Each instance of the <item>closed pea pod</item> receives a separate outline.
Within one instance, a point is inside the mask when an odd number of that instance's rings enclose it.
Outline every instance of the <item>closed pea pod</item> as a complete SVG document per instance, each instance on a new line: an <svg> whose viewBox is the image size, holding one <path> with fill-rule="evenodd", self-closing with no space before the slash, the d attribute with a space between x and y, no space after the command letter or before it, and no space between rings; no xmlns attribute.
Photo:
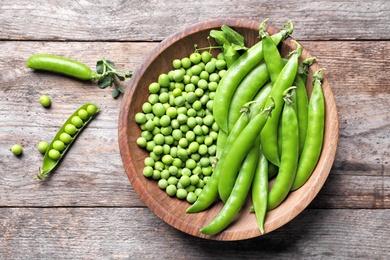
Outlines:
<svg viewBox="0 0 390 260"><path fill-rule="evenodd" d="M43 160L43 164L39 174L35 178L41 179L45 178L49 173L53 171L63 157L69 149L71 145L75 140L82 130L93 118L100 109L95 104L87 103L82 106L77 110L67 119L63 125L59 130L46 150ZM78 115L79 110L84 110L89 111L89 118L84 121L84 124L78 128L75 127L71 129L77 129L70 134L66 132L66 128L69 128L69 126L73 126L71 122L72 118ZM63 136L67 136L70 138L66 138L66 142ZM61 147L58 145L61 144Z"/></svg>
<svg viewBox="0 0 390 260"><path fill-rule="evenodd" d="M100 78L100 75L90 69L89 67L82 63L68 58L53 55L49 54L37 54L29 57L26 64L28 68L49 71L62 74L73 77L83 80L95 80Z"/></svg>
<svg viewBox="0 0 390 260"><path fill-rule="evenodd" d="M301 155L306 137L307 126L308 122L308 97L306 89L306 79L308 72L309 67L313 64L316 59L315 57L311 57L304 60L299 68L298 73L294 81L294 85L298 88L296 90L296 94L297 104L296 102L298 120L299 126L299 139L300 137L299 146L299 152Z"/></svg>
<svg viewBox="0 0 390 260"><path fill-rule="evenodd" d="M291 56L287 63L283 68L279 75L277 80L274 84L270 95L273 99L275 103L275 108L272 113L272 115L264 127L261 133L261 137L263 150L264 154L269 161L276 166L280 166L280 160L277 141L277 132L279 123L280 115L282 111L284 102L283 98L283 93L290 87L291 87L297 74L299 65L298 63L302 52L302 48L300 44L295 41L293 41L297 46L296 50L292 51L290 54ZM265 104L269 103L269 101Z"/></svg>
<svg viewBox="0 0 390 260"><path fill-rule="evenodd" d="M228 113L232 98L236 89L241 81L253 68L259 62L263 59L262 43L260 41L249 49L236 60L230 67L227 71L224 76L219 83L216 93L214 101L213 113L217 123L224 132L228 134ZM292 26L289 28L284 28L279 32L271 36L272 40L277 44L278 44L285 38L292 33ZM290 21L287 25L291 25Z"/></svg>
<svg viewBox="0 0 390 260"><path fill-rule="evenodd" d="M267 210L268 185L268 178L269 180L268 173L269 169L268 168L268 161L263 154L260 147L259 152L259 158L255 170L254 177L252 185L252 199L254 210L256 217L258 227L262 235L264 232L264 226L265 218Z"/></svg>
<svg viewBox="0 0 390 260"><path fill-rule="evenodd" d="M260 138L258 137L255 143L250 150L244 160L241 167L231 193L225 204L215 218L206 226L200 229L200 232L207 235L214 235L222 231L232 222L244 203L251 186L254 174L258 159L260 144Z"/></svg>
<svg viewBox="0 0 390 260"><path fill-rule="evenodd" d="M225 159L217 162L221 164L221 174L219 180L218 186L218 190L220 197L222 201L226 202L229 197L234 185L241 164L256 140L263 127L268 120L269 116L272 112L273 107L273 103L262 111L250 121L247 125L241 132L227 152Z"/></svg>
<svg viewBox="0 0 390 260"><path fill-rule="evenodd" d="M269 79L269 74L265 63L261 63L253 68L245 77L239 85L236 90L234 94L229 108L228 121L229 130L230 132L236 122L240 116L240 110L245 103L250 102Z"/></svg>
<svg viewBox="0 0 390 260"><path fill-rule="evenodd" d="M287 89L284 95L286 99L283 110L282 121L282 144L281 161L278 174L274 183L269 192L267 202L267 211L271 210L277 207L287 196L293 183L296 173L298 161L298 155L299 149L298 144L299 140L298 123L297 115L291 100L288 100L287 92L292 89Z"/></svg>
<svg viewBox="0 0 390 260"><path fill-rule="evenodd" d="M319 159L321 153L324 135L325 117L325 100L322 88L322 81L323 77L321 73L323 69L320 69L313 74L313 90L310 96L308 112L308 123L305 144L299 161L297 173L293 184L290 190L295 190L301 187L308 179L311 175Z"/></svg>
<svg viewBox="0 0 390 260"><path fill-rule="evenodd" d="M262 25L260 29L260 35L262 38L262 47L264 55L264 62L266 65L267 69L269 72L269 76L271 80L271 82L275 83L280 73L284 66L284 64L280 53L276 45L269 34L267 33L265 23L262 23Z"/></svg>

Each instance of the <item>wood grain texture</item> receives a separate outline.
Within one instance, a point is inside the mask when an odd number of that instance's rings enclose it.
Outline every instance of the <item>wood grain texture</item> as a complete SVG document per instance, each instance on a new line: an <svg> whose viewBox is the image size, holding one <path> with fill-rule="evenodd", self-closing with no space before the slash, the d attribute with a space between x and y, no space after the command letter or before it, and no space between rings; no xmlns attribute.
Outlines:
<svg viewBox="0 0 390 260"><path fill-rule="evenodd" d="M166 259L271 259L370 259L377 260L390 258L390 251L386 242L390 239L389 219L390 213L389 209L379 210L306 210L292 221L281 228L264 236L248 240L231 242L212 241L190 236L171 227L156 217L149 209L123 208L3 208L0 213L0 258L5 259Z"/></svg>
<svg viewBox="0 0 390 260"><path fill-rule="evenodd" d="M0 174L0 206L64 206L68 205L85 206L142 206L143 204L132 190L125 174L119 154L117 131L117 124L121 99L113 100L110 96L110 89L102 90L91 83L75 81L66 77L51 74L34 72L24 67L25 61L31 53L53 53L79 59L92 67L101 56L101 49L107 50L106 58L116 61L118 68L135 71L144 58L157 44L153 43L34 42L0 42L0 79L2 83L0 93L0 167L5 174ZM390 208L389 131L388 123L390 119L389 113L382 113L390 110L388 86L390 42L345 42L301 42L310 52L315 54L323 66L327 68L326 73L334 91L340 119L340 136L336 159L328 180L311 207L320 208ZM50 140L69 114L81 104L91 101L103 107L101 113L85 130L49 181L39 185L33 178L39 169L42 156L36 151L36 145L41 139ZM13 156L8 149L15 142L23 143L25 151L23 157L19 158ZM52 95L53 105L51 109L44 109L38 102L39 95L44 93ZM383 71L373 76L372 71Z"/></svg>
<svg viewBox="0 0 390 260"><path fill-rule="evenodd" d="M227 17L252 19L260 22L267 17L271 24L279 28L288 20L293 20L297 31L294 37L299 40L320 40L339 39L350 40L361 39L384 40L389 39L388 28L390 13L390 5L388 1L378 0L369 1L351 0L338 1L334 0L321 0L317 1L305 0L300 1L288 0L263 1L241 0L221 0L217 2L208 0L192 1L158 0L138 1L134 0L128 1L115 0L105 1L50 1L40 0L32 2L25 0L20 1L6 0L0 3L0 39L7 40L40 40L61 41L65 40L82 41L160 41L169 35L194 23L210 19Z"/></svg>
<svg viewBox="0 0 390 260"><path fill-rule="evenodd" d="M183 258L202 259L206 257L220 259L240 258L307 259L389 259L389 249L385 242L389 240L390 177L389 164L390 157L389 98L390 54L389 33L390 2L385 0L364 1L352 0L254 1L250 0L192 1L155 0L141 1L44 1L15 1L5 0L0 2L0 248L0 259L88 259ZM165 37L193 23L221 17L244 18L258 20L269 18L270 24L278 28L291 19L295 25L294 37L319 58L334 91L339 112L340 134L338 151L332 170L322 190L305 211L284 227L260 238L231 243L208 241L187 236L161 221L139 199L126 177L119 155L116 125L121 99L114 101L110 99L110 89L100 90L92 84L46 73L34 73L24 67L24 63L29 55L40 52L50 52L79 59L92 67L102 55L115 61L120 68L136 70L145 56ZM50 180L39 186L33 178L41 162L41 156L35 149L38 140L51 138L69 113L86 101L94 101L103 107L102 114L85 131ZM36 101L41 93L49 93L55 98L52 110L44 110ZM15 141L24 144L25 154L20 158L14 157L8 149Z"/></svg>

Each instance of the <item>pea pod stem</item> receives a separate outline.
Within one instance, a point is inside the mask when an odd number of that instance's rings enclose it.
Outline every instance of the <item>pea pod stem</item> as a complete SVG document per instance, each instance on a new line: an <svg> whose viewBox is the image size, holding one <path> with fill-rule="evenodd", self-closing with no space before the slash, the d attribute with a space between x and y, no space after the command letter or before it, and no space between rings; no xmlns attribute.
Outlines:
<svg viewBox="0 0 390 260"><path fill-rule="evenodd" d="M322 83L323 75L320 73L325 69L318 69L313 76L313 89L309 100L308 117L308 121L306 138L302 153L299 161L297 173L293 184L290 190L295 190L301 187L308 180L315 168L321 153L324 135L325 119L325 99L322 88Z"/></svg>
<svg viewBox="0 0 390 260"><path fill-rule="evenodd" d="M219 83L216 93L214 101L213 112L215 120L220 128L227 134L229 130L228 123L228 114L231 103L232 98L239 84L243 79L263 58L263 54L262 45L261 41L260 41L254 45L243 54L233 63ZM273 35L271 37L275 44L277 45L289 35L291 34L293 30L292 24L290 21L291 28L285 28Z"/></svg>
<svg viewBox="0 0 390 260"><path fill-rule="evenodd" d="M49 146L45 153L42 166L39 173L36 177L37 179L41 180L43 179L54 170L61 160L65 155L81 132L89 122L93 119L95 115L99 112L100 108L94 104L88 103L83 105L78 109L67 119L63 125L58 131ZM65 132L65 127L70 124L73 117L77 116L79 111L82 109L87 110L88 106L93 106L97 109L93 114L89 115L88 119L84 121L82 126L78 128L76 132L72 136L71 141L67 144L66 144L65 148L61 153L60 157L58 159L54 159L50 158L49 153L50 150L53 149L53 145L55 141L60 140L60 135Z"/></svg>

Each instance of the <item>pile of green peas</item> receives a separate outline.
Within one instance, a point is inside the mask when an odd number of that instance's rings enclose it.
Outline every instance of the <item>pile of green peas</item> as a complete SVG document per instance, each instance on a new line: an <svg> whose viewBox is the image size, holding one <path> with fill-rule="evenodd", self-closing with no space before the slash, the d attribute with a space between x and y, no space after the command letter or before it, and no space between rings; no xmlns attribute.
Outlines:
<svg viewBox="0 0 390 260"><path fill-rule="evenodd" d="M149 85L149 93L148 100L142 104L142 112L138 112L135 116L135 120L141 128L141 135L137 140L137 144L149 152L149 156L145 159L143 172L144 176L157 180L160 188L166 191L169 196L187 200L191 204L195 202L213 172L213 165L216 154L216 144L219 128L213 117L213 102L218 84L226 71L226 62L222 53L214 57L208 50L201 53L195 51L188 57L173 60L171 70L167 73L163 73L158 76L157 80Z"/></svg>

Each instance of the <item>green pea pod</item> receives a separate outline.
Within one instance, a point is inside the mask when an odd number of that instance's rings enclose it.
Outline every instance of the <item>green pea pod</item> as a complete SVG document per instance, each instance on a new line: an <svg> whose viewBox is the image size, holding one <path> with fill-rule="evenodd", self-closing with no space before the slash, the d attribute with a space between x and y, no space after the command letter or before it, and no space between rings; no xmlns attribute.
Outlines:
<svg viewBox="0 0 390 260"><path fill-rule="evenodd" d="M259 137L248 153L243 162L239 172L233 188L231 194L219 213L216 216L208 225L200 229L200 232L207 235L214 235L219 233L223 231L234 219L242 207L245 201L250 189L257 164L260 146Z"/></svg>
<svg viewBox="0 0 390 260"><path fill-rule="evenodd" d="M226 138L226 141L223 148L220 156L212 174L209 180L203 189L197 200L185 211L188 213L195 213L203 210L207 208L217 199L218 195L218 186L219 178L221 171L221 166L220 161L224 161L227 153L230 149L237 137L249 122L248 108L244 107L241 115L239 119L230 133Z"/></svg>
<svg viewBox="0 0 390 260"><path fill-rule="evenodd" d="M268 98L271 91L273 85L272 82L269 82L262 88L260 90L256 95L253 100L252 104L250 106L250 119L252 119L264 108L267 98Z"/></svg>
<svg viewBox="0 0 390 260"><path fill-rule="evenodd" d="M308 122L308 98L307 94L306 87L303 80L301 75L297 75L294 84L297 88L296 89L296 101L297 99L296 105L299 127L299 154L301 154L303 149L306 137L307 126Z"/></svg>
<svg viewBox="0 0 390 260"><path fill-rule="evenodd" d="M275 83L282 69L283 69L284 65L281 55L276 45L269 34L267 33L266 28L264 23L263 28L264 29L260 29L260 35L262 38L262 45L264 60L265 63L270 76L271 82Z"/></svg>
<svg viewBox="0 0 390 260"><path fill-rule="evenodd" d="M262 43L260 41L254 45L238 58L230 67L222 78L218 85L214 99L213 114L218 125L227 134L229 129L228 124L228 114L231 101L236 89L245 76L263 59ZM293 32L292 22L286 23L292 27L289 28L282 28L282 30L271 36L273 42L277 45L284 39Z"/></svg>
<svg viewBox="0 0 390 260"><path fill-rule="evenodd" d="M75 140L80 133L85 127L93 118L97 113L101 109L94 104L88 103L82 106L77 110L67 119L63 125L59 130L53 139L45 153L43 160L43 164L39 174L35 177L38 179L44 179L49 173L53 171L69 149L71 145ZM56 144L59 140L64 145L62 151L57 151ZM63 139L62 134L66 134L72 137L68 140ZM58 158L53 158L52 154L57 154ZM79 123L76 124L75 118L77 118ZM81 115L80 111L84 112Z"/></svg>
<svg viewBox="0 0 390 260"><path fill-rule="evenodd" d="M269 169L268 165L268 161L265 157L260 148L259 153L259 157L254 175L252 186L252 199L254 210L256 217L258 227L261 233L264 234L264 226L265 218L267 210L268 185L268 178L269 180L268 173Z"/></svg>
<svg viewBox="0 0 390 260"><path fill-rule="evenodd" d="M313 89L309 100L308 117L308 124L305 144L299 161L297 173L293 184L291 190L295 190L301 187L308 179L311 175L319 159L321 153L324 135L325 119L325 100L322 88L322 81L323 77L320 73L324 69L320 69L313 74Z"/></svg>
<svg viewBox="0 0 390 260"><path fill-rule="evenodd" d="M280 164L280 160L277 141L277 134L278 130L279 120L283 107L284 102L283 97L283 93L290 87L291 87L297 74L299 65L298 63L302 53L302 46L298 43L296 41L292 40L297 46L296 50L290 53L291 56L287 63L283 68L279 75L277 80L274 85L270 94L273 99L275 103L275 107L269 120L268 120L261 133L262 146L264 154L269 161L278 167ZM269 103L269 99L266 104Z"/></svg>
<svg viewBox="0 0 390 260"><path fill-rule="evenodd" d="M98 80L101 76L92 70L86 65L80 62L67 58L53 55L49 54L37 54L31 56L27 59L26 66L33 69L42 70L53 72L65 75L83 80Z"/></svg>
<svg viewBox="0 0 390 260"><path fill-rule="evenodd" d="M267 120L273 108L273 103L269 106L252 119L236 139L228 151L224 160L220 160L221 167L221 171L218 186L218 190L220 197L223 202L226 202L229 197L234 185L238 173L240 168L241 164L256 140Z"/></svg>
<svg viewBox="0 0 390 260"><path fill-rule="evenodd" d="M242 81L237 88L234 94L229 108L228 119L229 130L230 132L236 122L240 116L240 111L243 105L252 100L258 92L264 85L269 79L269 74L265 63L260 63L249 72Z"/></svg>
<svg viewBox="0 0 390 260"><path fill-rule="evenodd" d="M273 209L280 205L287 196L289 192L294 181L297 169L298 159L298 153L299 149L298 145L299 141L298 122L297 115L291 100L288 100L286 96L286 101L283 109L282 122L282 144L281 161L278 174L274 183L270 190L268 195L267 206L268 211Z"/></svg>

